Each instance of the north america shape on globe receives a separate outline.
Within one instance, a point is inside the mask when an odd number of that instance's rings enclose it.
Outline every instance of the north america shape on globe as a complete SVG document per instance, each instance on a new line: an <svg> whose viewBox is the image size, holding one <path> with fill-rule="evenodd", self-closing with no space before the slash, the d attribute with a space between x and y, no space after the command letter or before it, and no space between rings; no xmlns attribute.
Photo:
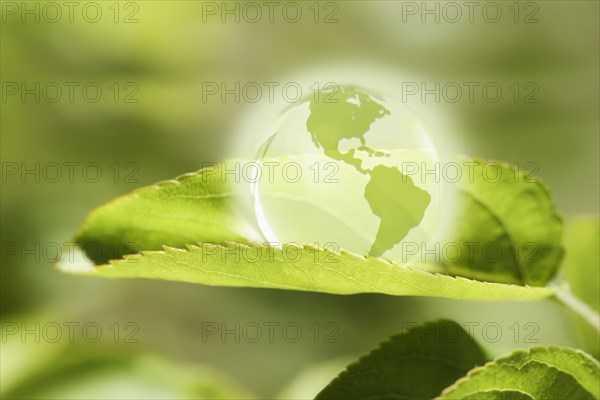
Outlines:
<svg viewBox="0 0 600 400"><path fill-rule="evenodd" d="M371 169L363 167L364 155L380 159L390 155L369 147L365 135L378 120L390 115L390 111L364 90L349 86L336 88L334 95L337 101L310 101L309 107L310 111L306 126L314 144L323 150L327 157L349 164L362 174L367 175L369 179L364 191L364 196L372 211L380 220L378 231L369 251L370 255L379 256L404 239L410 230L419 225L431 200L429 193L416 186L412 178L402 173L398 168L377 164ZM360 144L344 152L340 150L340 142L345 139L357 139Z"/></svg>

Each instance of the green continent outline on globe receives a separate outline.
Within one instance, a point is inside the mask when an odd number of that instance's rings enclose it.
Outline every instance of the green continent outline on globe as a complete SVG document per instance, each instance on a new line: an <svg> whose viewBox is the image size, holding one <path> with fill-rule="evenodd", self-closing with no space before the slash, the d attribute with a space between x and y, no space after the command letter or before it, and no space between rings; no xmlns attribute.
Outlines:
<svg viewBox="0 0 600 400"><path fill-rule="evenodd" d="M336 87L335 92L329 91L328 101L309 101L310 114L305 125L316 147L322 148L326 156L353 166L359 173L370 176L365 188L364 195L373 213L380 218L380 223L375 239L368 253L377 257L403 240L411 229L419 225L431 200L431 194L415 185L411 177L403 174L398 168L378 165L371 169L362 168L362 161L357 151L367 152L368 157L385 157L389 155L367 147L365 136L374 122L391 114L389 110L375 100L373 96L361 89L350 86ZM344 153L339 150L339 144L344 139L358 139L361 145Z"/></svg>

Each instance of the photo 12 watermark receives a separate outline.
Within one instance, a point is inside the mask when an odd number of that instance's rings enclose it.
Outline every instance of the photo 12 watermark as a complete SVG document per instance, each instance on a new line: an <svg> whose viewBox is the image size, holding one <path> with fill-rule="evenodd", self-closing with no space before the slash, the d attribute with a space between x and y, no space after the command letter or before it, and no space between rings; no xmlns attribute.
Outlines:
<svg viewBox="0 0 600 400"><path fill-rule="evenodd" d="M523 243L515 242L504 244L496 242L463 242L451 241L443 242L439 241L427 242L402 241L398 244L401 256L393 261L401 263L418 262L425 264L447 265L459 263L466 265L476 265L482 262L486 264L493 264L508 259L513 263L516 258L521 265L534 265L540 261L541 250L539 245L535 242L527 242Z"/></svg>
<svg viewBox="0 0 600 400"><path fill-rule="evenodd" d="M116 343L137 344L140 340L136 337L140 329L138 324L134 322L113 322L109 323L70 321L21 322L13 321L4 321L1 323L2 339L2 343L6 343L12 340L17 340L23 343L53 343L64 342L73 343L78 342L97 343L103 339Z"/></svg>
<svg viewBox="0 0 600 400"><path fill-rule="evenodd" d="M518 104L536 104L540 102L540 87L538 83L533 81L521 82L516 81L507 83L494 81L437 81L433 82L417 81L402 82L401 91L399 97L403 103L413 102L430 103L488 103L495 104L503 101Z"/></svg>
<svg viewBox="0 0 600 400"><path fill-rule="evenodd" d="M202 6L202 22L239 23L247 23L251 24L262 23L285 23L294 24L304 22L311 22L317 24L334 24L339 23L341 2L325 1L288 1L284 2L272 1L203 1Z"/></svg>
<svg viewBox="0 0 600 400"><path fill-rule="evenodd" d="M82 22L93 24L106 21L110 21L116 24L135 24L139 23L140 2L134 1L112 1L2 1L0 4L2 23L46 23L50 24L63 23L78 23Z"/></svg>
<svg viewBox="0 0 600 400"><path fill-rule="evenodd" d="M10 261L16 261L22 263L44 263L55 264L61 262L70 263L74 263L78 261L84 261L92 265L98 260L105 260L117 258L121 255L138 253L141 249L137 243L132 242L122 243L116 242L112 244L106 245L94 242L80 243L68 241L58 242L44 242L36 241L32 242L16 241L1 241L1 258L3 263ZM139 260L132 258L127 261L135 263Z"/></svg>
<svg viewBox="0 0 600 400"><path fill-rule="evenodd" d="M139 91L139 85L134 81L120 82L116 81L112 82L102 82L88 81L84 82L72 81L48 81L44 82L38 81L2 81L1 99L2 103L18 102L23 103L73 103L80 102L94 104L103 100L107 102L126 104L135 104L139 103L138 93Z"/></svg>
<svg viewBox="0 0 600 400"><path fill-rule="evenodd" d="M231 322L205 321L201 324L200 338L202 343L267 343L271 344L276 343L294 343L307 342L329 344L336 344L340 341L339 336L340 328L338 324L330 321L325 322L302 323L294 321L279 322L277 321L268 321L258 322L254 321L244 322L237 321Z"/></svg>
<svg viewBox="0 0 600 400"><path fill-rule="evenodd" d="M340 102L336 96L340 91L340 85L334 82L313 82L309 85L293 81L287 81L283 82L277 81L247 81L243 82L239 81L202 81L201 96L203 103L213 102L230 103L257 103L261 101L272 103L281 101L286 103L295 104L307 99L315 103L321 103L334 104Z"/></svg>
<svg viewBox="0 0 600 400"><path fill-rule="evenodd" d="M1 172L1 183L8 183L97 183L101 181L108 181L114 183L139 183L139 179L138 174L140 169L138 164L132 161L116 162L106 165L92 161L85 162L75 161L47 162L29 162L3 161L0 168Z"/></svg>
<svg viewBox="0 0 600 400"><path fill-rule="evenodd" d="M196 247L201 250L200 261L203 263L210 263L215 261L225 263L225 262L246 264L259 263L274 263L278 262L291 263L298 262L305 257L315 263L334 264L339 263L340 245L333 241L324 243L301 244L294 242L248 242L244 243L234 242L212 243L200 243Z"/></svg>
<svg viewBox="0 0 600 400"><path fill-rule="evenodd" d="M507 322L489 321L466 321L458 324L461 326L450 324L436 324L432 326L419 322L407 322L402 323L402 330L409 333L403 337L403 340L410 340L416 338L423 343L457 343L465 339L464 335L467 335L476 341L483 341L487 343L496 343L503 339L508 339L514 343L533 344L539 343L538 335L540 328L538 323L529 321L524 322L514 321ZM416 327L422 328L418 330L410 330Z"/></svg>
<svg viewBox="0 0 600 400"><path fill-rule="evenodd" d="M445 23L449 24L466 23L470 24L477 23L487 23L494 24L502 22L511 22L517 24L535 24L540 22L540 14L541 2L535 1L400 1L402 23L417 22L424 23Z"/></svg>

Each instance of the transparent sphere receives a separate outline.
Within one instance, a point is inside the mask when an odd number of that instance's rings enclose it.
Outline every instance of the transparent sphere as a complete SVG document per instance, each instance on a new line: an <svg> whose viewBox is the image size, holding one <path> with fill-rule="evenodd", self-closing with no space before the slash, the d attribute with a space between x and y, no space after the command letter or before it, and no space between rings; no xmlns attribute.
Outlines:
<svg viewBox="0 0 600 400"><path fill-rule="evenodd" d="M332 250L345 249L361 254L368 254L402 262L409 262L417 257L431 238L440 204L442 188L435 172L438 157L434 143L420 120L402 103L382 94L352 86L343 86L313 93L287 109L272 126L257 154L258 169L251 189L254 209L262 233L269 242L311 244Z"/></svg>

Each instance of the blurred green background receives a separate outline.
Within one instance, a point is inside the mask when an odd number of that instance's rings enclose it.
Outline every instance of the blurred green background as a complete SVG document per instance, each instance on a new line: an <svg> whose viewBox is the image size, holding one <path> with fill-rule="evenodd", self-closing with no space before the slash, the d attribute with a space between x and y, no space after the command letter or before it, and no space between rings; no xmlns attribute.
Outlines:
<svg viewBox="0 0 600 400"><path fill-rule="evenodd" d="M11 324L63 322L98 323L104 331L98 344L83 340L36 343L33 334L23 344L18 333L2 340L2 388L24 396L80 396L103 393L86 390L82 371L97 371L98 381L113 382L109 371L139 371L124 354L140 354L165 360L175 366L192 364L219 371L257 397L274 397L311 366L320 365L325 377L338 370L341 361L366 352L382 339L401 330L404 323L446 317L462 322L497 323L503 328L500 341L484 343L492 355L532 344L524 343L524 323L535 323L538 342L581 347L598 355L597 343L585 341L573 318L553 303L486 303L363 295L347 297L265 290L217 288L167 282L98 280L64 275L52 268L52 244L68 242L90 209L138 187L196 170L204 163L253 152L242 144L245 120L260 112L263 120L273 119L278 110L276 105L202 99L202 82L286 82L327 65L328 71L349 70L359 62L366 64L353 78L360 86L384 69L400 80L413 75L427 82L498 82L504 90L502 99L494 104L477 95L474 101L425 101L415 105L435 134L443 136L444 150L523 164L534 162L566 221L579 214L599 215L599 3L595 1L494 2L504 13L496 24L481 16L487 2L480 2L471 22L466 14L456 23L442 2L427 2L428 7L440 7L440 18L407 14L407 3L421 7L421 2L381 1L295 2L304 14L298 23L287 22L277 8L271 23L265 15L255 23L207 14L207 5L199 1L99 1L83 15L86 2L77 2L70 21L67 7L58 3L64 15L55 22L55 10L45 2L2 2L1 34L1 156L2 160L1 231L2 240L1 303L3 336ZM274 341L202 340L201 332L206 323L299 323L304 333L295 344L276 336ZM111 325L118 321L121 328L128 322L136 323L138 343L114 343ZM22 84L34 89L36 84L57 83L64 91L55 103L52 84L37 102L33 93L22 97ZM315 342L311 328L316 322L322 335L327 322L334 322L336 343ZM162 384L152 376L183 375L174 367L143 374L141 387ZM82 88L89 83L102 88L102 96L96 103L86 100ZM104 357L79 367L63 354ZM49 365L56 366L56 356L66 365L60 379L47 375ZM537 103L524 103L527 82L535 83ZM62 177L53 183L54 172L43 168L51 163L62 164ZM20 176L22 168L35 169L38 162L41 175ZM509 86L517 81L522 91L515 102ZM211 6L235 8L236 2L209 2ZM64 82L74 82L74 98L71 102ZM73 180L63 163L75 163ZM323 23L324 17L334 11L335 23ZM287 396L300 396L297 388L290 387ZM314 6L320 11L318 23L314 19ZM85 174L82 166L96 162ZM309 394L310 385L297 384ZM318 387L317 378L304 378ZM103 13L94 23L96 8ZM93 180L98 165L102 176ZM389 90L399 96L396 85ZM515 341L514 328L521 332Z"/></svg>

